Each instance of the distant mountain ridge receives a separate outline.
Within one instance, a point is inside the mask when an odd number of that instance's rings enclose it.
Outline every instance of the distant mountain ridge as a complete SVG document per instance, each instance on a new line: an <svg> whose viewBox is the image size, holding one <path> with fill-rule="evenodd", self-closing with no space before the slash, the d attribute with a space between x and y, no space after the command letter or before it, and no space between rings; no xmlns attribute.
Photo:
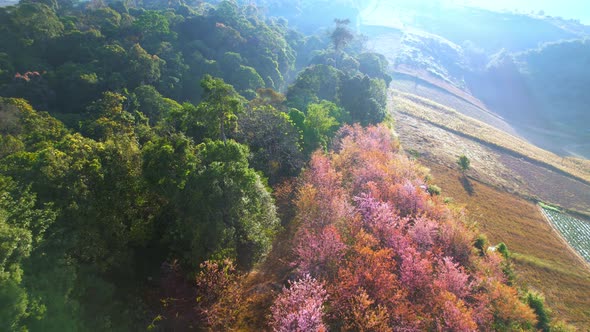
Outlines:
<svg viewBox="0 0 590 332"><path fill-rule="evenodd" d="M18 1L14 0L0 0L0 7L8 6L13 5L18 3Z"/></svg>

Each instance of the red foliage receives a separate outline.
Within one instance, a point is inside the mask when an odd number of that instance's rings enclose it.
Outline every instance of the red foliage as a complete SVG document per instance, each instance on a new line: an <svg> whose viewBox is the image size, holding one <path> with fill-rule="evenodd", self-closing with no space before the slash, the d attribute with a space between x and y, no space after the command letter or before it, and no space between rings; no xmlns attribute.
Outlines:
<svg viewBox="0 0 590 332"><path fill-rule="evenodd" d="M411 298L414 302L423 302L431 297L433 284L433 275L432 258L427 255L422 255L412 247L408 247L405 251L401 253L402 262L400 272L400 278L405 288L409 291Z"/></svg>
<svg viewBox="0 0 590 332"><path fill-rule="evenodd" d="M452 257L445 257L439 262L437 278L435 282L436 286L453 294L458 298L463 299L471 293L471 285L469 282L469 276L459 264L453 262Z"/></svg>
<svg viewBox="0 0 590 332"><path fill-rule="evenodd" d="M451 293L443 291L439 296L439 302L442 303L442 311L438 327L445 331L464 331L468 332L477 330L477 325L472 317L472 310L467 307L464 302Z"/></svg>
<svg viewBox="0 0 590 332"><path fill-rule="evenodd" d="M427 218L420 217L415 220L413 225L409 231L408 234L413 241L416 245L417 249L421 251L421 252L430 251L436 243L438 230L438 226L437 222Z"/></svg>
<svg viewBox="0 0 590 332"><path fill-rule="evenodd" d="M505 284L495 281L488 285L488 293L492 312L497 322L501 323L506 326L510 326L512 323L535 326L536 324L536 316L532 309L519 300L517 290Z"/></svg>
<svg viewBox="0 0 590 332"><path fill-rule="evenodd" d="M29 71L25 73L21 75L21 74L17 72L14 76L14 80L19 81L19 80L23 81L28 82L32 80L39 79L41 78L41 74L39 72L35 71Z"/></svg>
<svg viewBox="0 0 590 332"><path fill-rule="evenodd" d="M295 214L293 203L296 201L296 186L297 180L294 178L287 178L273 187L273 194L280 218L284 223L290 221L294 218Z"/></svg>
<svg viewBox="0 0 590 332"><path fill-rule="evenodd" d="M162 320L157 324L164 330L183 330L207 327L213 330L227 330L235 323L238 304L242 302L243 294L241 287L241 276L237 274L234 264L230 260L219 262L207 261L200 265L201 269L193 284L187 279L185 273L176 262L162 264L162 275L161 282L163 314L159 316Z"/></svg>
<svg viewBox="0 0 590 332"><path fill-rule="evenodd" d="M310 167L305 177L305 183L312 184L307 188L303 188L300 194L300 199L298 203L299 213L298 217L307 228L320 228L335 223L339 220L350 218L353 214L354 210L350 204L342 185L341 173L336 172L329 159L318 152L312 156L310 163Z"/></svg>
<svg viewBox="0 0 590 332"><path fill-rule="evenodd" d="M213 330L228 330L233 326L237 318L237 313L239 309L239 304L242 302L243 296L241 277L237 272L234 263L228 259L223 261L206 261L200 265L201 270L196 278L196 290L197 310L202 318L204 325Z"/></svg>
<svg viewBox="0 0 590 332"><path fill-rule="evenodd" d="M336 322L343 321L347 330L362 330L367 322L378 325L384 324L392 327L419 328L420 324L413 306L408 300L406 292L396 273L398 269L393 250L389 248L373 249L377 243L375 238L361 230L356 236L357 241L346 265L340 270L337 278L333 279L329 287L331 298L333 297L331 317Z"/></svg>

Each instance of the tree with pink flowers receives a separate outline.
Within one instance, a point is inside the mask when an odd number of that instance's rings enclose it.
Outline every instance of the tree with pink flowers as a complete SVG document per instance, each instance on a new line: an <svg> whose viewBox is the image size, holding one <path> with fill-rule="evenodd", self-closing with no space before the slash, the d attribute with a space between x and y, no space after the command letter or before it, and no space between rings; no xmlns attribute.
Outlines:
<svg viewBox="0 0 590 332"><path fill-rule="evenodd" d="M280 332L288 332L327 331L326 327L323 322L323 311L324 303L327 298L327 293L324 289L322 283L311 277L307 273L302 279L289 283L289 287L284 289L275 301L271 309L271 316L270 325L273 331Z"/></svg>

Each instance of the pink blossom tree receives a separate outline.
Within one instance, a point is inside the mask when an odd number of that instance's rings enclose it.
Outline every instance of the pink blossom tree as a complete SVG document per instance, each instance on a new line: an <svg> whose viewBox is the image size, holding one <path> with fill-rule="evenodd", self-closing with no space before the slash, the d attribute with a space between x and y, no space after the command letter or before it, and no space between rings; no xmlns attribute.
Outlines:
<svg viewBox="0 0 590 332"><path fill-rule="evenodd" d="M323 305L327 298L327 294L322 284L318 281L306 274L302 279L290 283L289 288L284 288L282 292L275 300L271 308L272 318L271 316L270 325L273 331L282 332L289 332L326 331L326 327L323 322Z"/></svg>
<svg viewBox="0 0 590 332"><path fill-rule="evenodd" d="M453 262L453 258L446 256L439 262L437 278L435 284L440 288L449 292L462 299L469 295L471 290L471 285L469 282L469 276L459 264Z"/></svg>
<svg viewBox="0 0 590 332"><path fill-rule="evenodd" d="M295 249L296 258L295 263L299 270L303 274L310 274L316 276L325 275L331 275L337 271L340 262L344 255L346 247L336 229L333 225L328 225L318 232L308 229L302 229L296 239L297 243Z"/></svg>

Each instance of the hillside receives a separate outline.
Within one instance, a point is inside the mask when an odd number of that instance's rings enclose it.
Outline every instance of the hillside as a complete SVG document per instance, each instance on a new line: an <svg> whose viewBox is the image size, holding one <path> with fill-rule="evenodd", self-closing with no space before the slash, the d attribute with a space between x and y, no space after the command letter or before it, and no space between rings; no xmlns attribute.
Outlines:
<svg viewBox="0 0 590 332"><path fill-rule="evenodd" d="M482 9L448 5L431 5L420 3L388 5L385 1L373 1L371 6L361 13L360 30L369 37L368 47L387 56L394 72L428 83L469 102L486 112L494 113L500 117L522 137L540 147L562 156L575 156L588 159L588 130L583 125L587 120L585 88L587 84L587 39L590 28L577 22L542 16L495 12ZM390 20L393 16L400 20Z"/></svg>
<svg viewBox="0 0 590 332"><path fill-rule="evenodd" d="M534 154L540 150L492 127L464 115L455 114L449 115L453 110L412 95L392 91L390 95L392 108L400 141L408 154L413 155L431 169L434 183L441 186L443 196L452 198L453 202L467 209L469 218L478 224L481 230L493 242L505 242L514 252L515 269L520 282L544 293L549 304L570 323L584 329L589 323L590 313L587 309L590 305L579 296L589 291L590 266L567 245L534 205L533 201L540 200L551 202L588 214L590 186L585 182L561 171L557 171L546 162L540 162L544 156L553 156L548 152ZM472 161L467 180L461 177L456 164L457 157L464 154ZM531 161L521 153L526 152L530 154Z"/></svg>
<svg viewBox="0 0 590 332"><path fill-rule="evenodd" d="M23 1L0 7L0 317L0 331L374 331L558 331L588 327L587 300L575 298L588 292L588 266L566 245L568 240L590 258L590 247L582 240L561 239L553 229L562 229L559 219L583 226L589 212L590 170L588 160L561 157L524 141L510 119L497 114L469 88L475 79L473 44L459 42L453 30L429 31L447 22L436 14L444 8L419 3L404 8L399 27L369 27L383 39L366 39L363 13L380 8L382 1L242 0L178 1ZM585 33L575 24L515 15L510 26L533 25L545 32L541 37L520 34L505 44L512 46ZM482 12L482 21L497 22L504 16ZM534 204L538 200L555 223L549 224ZM461 176L454 170L459 154L463 160ZM514 58L514 54L500 53L494 60ZM458 19L463 11L454 11L449 17ZM389 54L374 52L383 45Z"/></svg>
<svg viewBox="0 0 590 332"><path fill-rule="evenodd" d="M537 47L541 43L583 37L589 34L590 30L582 24L557 18L506 12L498 12L479 8L456 5L446 2L419 1L392 3L385 1L373 0L361 13L362 25L396 28L416 28L437 35L458 45L464 45L465 41L469 41L486 54L492 54L502 49L512 52L517 52Z"/></svg>
<svg viewBox="0 0 590 332"><path fill-rule="evenodd" d="M16 1L10 0L3 0L1 1L0 2L0 7L13 5L17 2Z"/></svg>
<svg viewBox="0 0 590 332"><path fill-rule="evenodd" d="M470 139L504 152L526 160L571 177L586 184L590 184L590 161L579 158L564 158L539 148L517 137L510 135L487 124L463 115L456 111L426 99L409 94L397 93L393 91L390 97L395 111L418 118L457 134L466 136Z"/></svg>
<svg viewBox="0 0 590 332"><path fill-rule="evenodd" d="M296 179L315 150L325 149L338 128L350 123L377 124L385 120L387 63L383 56L347 46L354 37L343 22L329 28L346 32L337 45L324 35L305 35L278 18L267 17L251 6L229 1L196 3L148 1L138 3L57 1L48 3L26 2L0 8L0 239L0 331L139 331L151 328L203 329L211 324L203 314L210 303L198 302L192 294L185 303L192 313L185 322L166 313L166 322L158 323L178 290L208 287L194 284L194 278L207 266L229 261L243 274L267 258L276 236L289 221L281 218L271 188Z"/></svg>
<svg viewBox="0 0 590 332"><path fill-rule="evenodd" d="M478 224L479 229L485 234L492 243L504 241L513 252L514 266L517 276L518 283L542 292L554 314L583 331L590 325L590 295L590 268L587 262L581 262L577 256L551 227L533 203L505 191L472 179L472 194L466 191L460 180L460 174L455 167L450 167L431 160L426 156L418 159L430 168L434 182L443 188L442 195L446 197L452 197L454 203L463 206L467 209L469 218Z"/></svg>
<svg viewBox="0 0 590 332"><path fill-rule="evenodd" d="M531 312L517 300L517 292L496 281L506 280L501 271L505 266L499 253L487 250L487 242L474 247L475 235L471 222L463 217L463 210L446 207L440 197L433 196L423 189L425 169L400 153L389 129L383 126L364 128L358 126L342 128L336 137L330 154L315 152L297 190L294 219L288 233L293 237L274 246L283 256L273 256L244 282L250 286L245 308L236 308L236 312L246 312L241 318L242 329L255 330L265 327L264 317L269 315L271 328L290 330L358 330L370 327L383 332L409 327L419 330L442 328L457 330L515 329L530 326ZM278 282L286 286L273 290L278 294L274 301L266 293ZM255 279L255 286L249 283L248 279ZM321 311L323 302L327 311Z"/></svg>

